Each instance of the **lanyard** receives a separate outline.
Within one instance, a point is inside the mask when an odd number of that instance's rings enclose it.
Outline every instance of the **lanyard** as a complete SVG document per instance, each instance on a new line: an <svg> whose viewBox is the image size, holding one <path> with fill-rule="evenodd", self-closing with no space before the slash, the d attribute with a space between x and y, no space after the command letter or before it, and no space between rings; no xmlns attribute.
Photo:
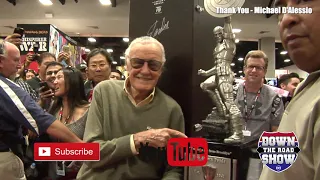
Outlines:
<svg viewBox="0 0 320 180"><path fill-rule="evenodd" d="M258 99L260 97L261 91L261 87L257 93L253 103L251 106L250 111L248 109L247 101L247 97L245 88L245 84L243 84L243 88L244 104L245 120L245 122L246 124L253 111L256 105L256 103Z"/></svg>

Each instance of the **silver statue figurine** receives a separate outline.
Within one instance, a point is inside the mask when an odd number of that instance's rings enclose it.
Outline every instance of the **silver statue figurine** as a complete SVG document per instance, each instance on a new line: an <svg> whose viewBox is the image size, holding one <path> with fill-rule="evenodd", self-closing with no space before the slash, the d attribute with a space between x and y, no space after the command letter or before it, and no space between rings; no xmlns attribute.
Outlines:
<svg viewBox="0 0 320 180"><path fill-rule="evenodd" d="M231 17L229 16L224 18L225 20L223 28L219 26L214 28L213 32L217 40L217 44L213 52L213 58L214 64L212 68L206 71L201 69L197 73L202 76L210 77L203 82L200 86L204 91L208 93L213 102L216 107L214 110L221 117L228 120L232 128L232 132L233 134L229 137L224 139L224 143L238 143L243 141L242 127L241 116L241 112L235 104L233 94L233 87L234 75L231 69L231 64L233 59L236 52L235 36L233 32L232 33Z"/></svg>

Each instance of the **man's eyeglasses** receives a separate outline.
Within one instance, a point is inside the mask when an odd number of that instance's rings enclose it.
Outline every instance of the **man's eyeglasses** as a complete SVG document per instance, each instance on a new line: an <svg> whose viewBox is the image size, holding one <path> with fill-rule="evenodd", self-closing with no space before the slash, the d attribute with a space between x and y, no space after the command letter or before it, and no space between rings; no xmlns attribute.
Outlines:
<svg viewBox="0 0 320 180"><path fill-rule="evenodd" d="M131 58L130 61L132 67L136 69L142 68L144 66L145 62L147 62L149 69L153 71L158 71L160 70L162 66L162 62L155 60L147 60L136 58Z"/></svg>
<svg viewBox="0 0 320 180"><path fill-rule="evenodd" d="M89 66L90 68L97 69L98 66L100 69L104 68L107 64L106 63L102 63L100 64L90 64Z"/></svg>
<svg viewBox="0 0 320 180"><path fill-rule="evenodd" d="M48 76L52 76L57 74L60 70L55 70L57 71L47 71L46 74Z"/></svg>
<svg viewBox="0 0 320 180"><path fill-rule="evenodd" d="M251 71L254 69L256 69L256 71L261 71L265 70L265 67L261 66L255 66L249 65L251 66L246 66L246 70L247 69Z"/></svg>

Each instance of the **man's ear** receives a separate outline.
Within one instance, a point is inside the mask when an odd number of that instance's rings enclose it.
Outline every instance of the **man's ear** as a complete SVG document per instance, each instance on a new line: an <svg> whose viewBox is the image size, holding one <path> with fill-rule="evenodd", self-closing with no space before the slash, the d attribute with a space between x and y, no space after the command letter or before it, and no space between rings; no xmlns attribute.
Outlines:
<svg viewBox="0 0 320 180"><path fill-rule="evenodd" d="M3 64L4 58L1 54L0 56L0 68L3 68Z"/></svg>
<svg viewBox="0 0 320 180"><path fill-rule="evenodd" d="M281 89L285 89L286 87L287 86L283 83L281 83L280 86Z"/></svg>
<svg viewBox="0 0 320 180"><path fill-rule="evenodd" d="M167 70L165 66L163 65L160 70L160 72L161 74Z"/></svg>

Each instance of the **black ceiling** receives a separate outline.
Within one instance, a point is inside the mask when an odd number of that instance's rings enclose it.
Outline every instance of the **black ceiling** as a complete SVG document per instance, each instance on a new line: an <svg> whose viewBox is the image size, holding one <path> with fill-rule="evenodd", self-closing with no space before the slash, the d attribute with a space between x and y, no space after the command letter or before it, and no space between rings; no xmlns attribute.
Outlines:
<svg viewBox="0 0 320 180"><path fill-rule="evenodd" d="M280 52L283 51L284 51L283 45L280 43L276 43L276 69L278 69L288 66L293 65L293 62L292 61L288 62L284 62L285 59L289 59L291 58L287 55L289 54L283 55L281 55Z"/></svg>
<svg viewBox="0 0 320 180"><path fill-rule="evenodd" d="M237 77L244 74L238 72L243 70L243 62L245 61L241 61L237 60L240 58L244 58L247 53L252 50L257 50L258 48L258 42L250 41L240 41L237 45L237 51L233 61L235 64L234 68L233 66L232 68L235 73L237 73ZM283 51L284 51L284 49L281 43L276 43L275 48L276 46L275 53L276 69L279 69L284 67L289 66L293 64L292 61L288 62L284 62L285 59L289 59L288 55L281 55L280 52Z"/></svg>
<svg viewBox="0 0 320 180"><path fill-rule="evenodd" d="M91 49L96 48L98 47L107 49L108 48L112 48L113 50L112 55L114 59L114 61L117 61L118 65L124 65L124 60L120 60L120 56L123 56L125 51L128 46L128 43L123 41L123 39L119 37L115 37L111 38L110 37L106 37L94 38L98 41L96 43L92 43L88 42L88 39L84 37L72 37L72 39L76 40L79 44L81 46ZM243 61L239 61L238 58L242 57L243 59L247 53L252 50L257 50L258 48L258 42L252 41L240 41L237 45L237 51L233 61L235 65L236 66L232 67L233 71L237 73L237 77L238 76L242 75L238 72L243 70ZM276 43L275 47L276 47L275 51L276 59L276 69L279 69L288 66L293 65L292 61L288 62L284 62L285 59L290 59L288 55L289 54L283 55L279 53L284 50L284 49L281 43Z"/></svg>
<svg viewBox="0 0 320 180"><path fill-rule="evenodd" d="M96 41L95 43L91 43L89 42L87 37L72 37L72 39L73 39L79 43L79 45L85 47L89 49L100 48L108 49L109 48L113 49L113 51L111 54L113 58L113 60L117 62L118 65L124 65L124 61L120 59L120 56L123 56L125 51L128 46L128 43L123 41L123 38L115 37L95 37Z"/></svg>

